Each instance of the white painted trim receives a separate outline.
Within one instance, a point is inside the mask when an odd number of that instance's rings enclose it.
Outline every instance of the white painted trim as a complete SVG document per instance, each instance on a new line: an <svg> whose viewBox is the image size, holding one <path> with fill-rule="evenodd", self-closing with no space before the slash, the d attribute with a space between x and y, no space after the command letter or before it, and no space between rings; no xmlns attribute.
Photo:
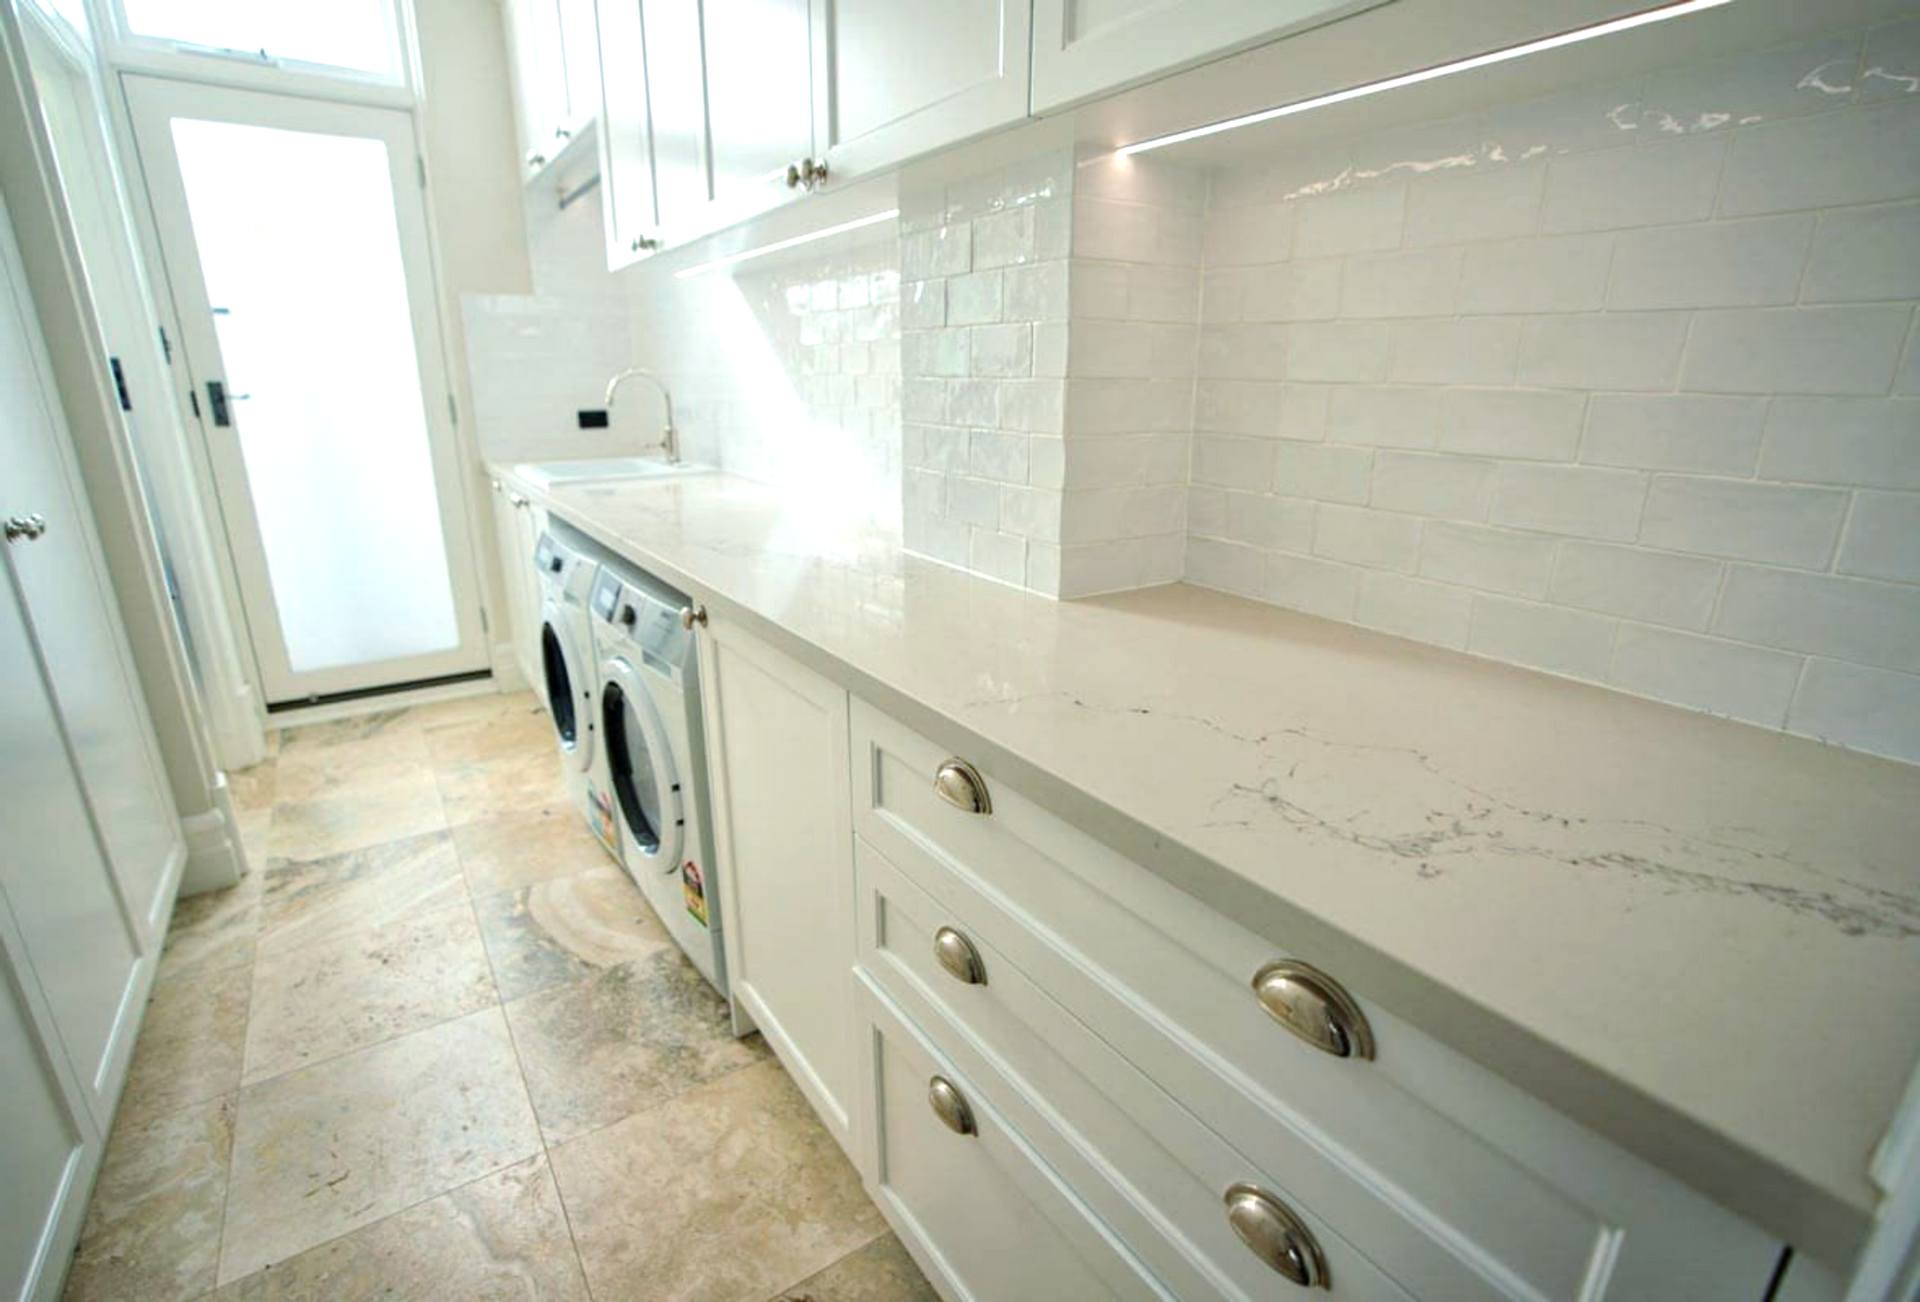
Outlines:
<svg viewBox="0 0 1920 1302"><path fill-rule="evenodd" d="M181 874L178 893L182 898L237 885L248 869L247 854L232 810L231 793L226 776L222 773L216 793L216 808L183 820L187 849L184 869Z"/></svg>

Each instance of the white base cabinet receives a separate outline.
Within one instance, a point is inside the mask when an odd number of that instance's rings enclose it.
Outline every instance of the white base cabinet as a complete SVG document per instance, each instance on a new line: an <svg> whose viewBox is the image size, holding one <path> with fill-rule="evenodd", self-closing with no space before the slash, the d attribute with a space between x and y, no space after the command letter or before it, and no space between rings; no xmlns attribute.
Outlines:
<svg viewBox="0 0 1920 1302"><path fill-rule="evenodd" d="M540 631L542 599L538 576L533 567L533 556L545 524L544 511L509 478L502 477L492 480L495 539L499 551L506 610L506 629L495 630L494 637L506 637L511 643L514 662L529 687L538 692L544 680Z"/></svg>
<svg viewBox="0 0 1920 1302"><path fill-rule="evenodd" d="M854 1087L852 971L854 946L848 695L843 689L716 615L700 640L700 669L724 947L734 1004L758 1026L842 1147L851 1149Z"/></svg>

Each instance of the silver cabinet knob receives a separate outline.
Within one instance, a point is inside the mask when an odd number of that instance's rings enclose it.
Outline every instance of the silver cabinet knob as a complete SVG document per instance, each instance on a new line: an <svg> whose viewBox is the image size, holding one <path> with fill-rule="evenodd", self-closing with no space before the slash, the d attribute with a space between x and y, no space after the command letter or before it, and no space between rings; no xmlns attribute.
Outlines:
<svg viewBox="0 0 1920 1302"><path fill-rule="evenodd" d="M528 150L525 156L526 167L538 169L547 162L546 156L536 148Z"/></svg>
<svg viewBox="0 0 1920 1302"><path fill-rule="evenodd" d="M1296 960L1279 960L1262 966L1252 979L1252 987L1265 1011L1288 1030L1316 1048L1333 1055L1371 1060L1375 1053L1374 1038L1365 1015L1349 994L1331 976Z"/></svg>
<svg viewBox="0 0 1920 1302"><path fill-rule="evenodd" d="M497 492L502 492L502 483L496 478L490 480L490 486L492 491Z"/></svg>
<svg viewBox="0 0 1920 1302"><path fill-rule="evenodd" d="M559 141L565 142L571 139L572 133L568 128L561 126L554 129L554 138Z"/></svg>
<svg viewBox="0 0 1920 1302"><path fill-rule="evenodd" d="M508 492L508 500L511 505L517 509L524 509L530 505L529 499L522 495L512 492Z"/></svg>
<svg viewBox="0 0 1920 1302"><path fill-rule="evenodd" d="M992 804L984 779L972 765L956 757L947 759L937 769L934 780L934 791L946 802L967 813L986 815L992 814Z"/></svg>
<svg viewBox="0 0 1920 1302"><path fill-rule="evenodd" d="M1283 1202L1254 1184L1236 1183L1225 1192L1225 1205L1228 1222L1246 1247L1268 1267L1298 1286L1326 1289L1331 1287L1325 1259L1311 1231Z"/></svg>
<svg viewBox="0 0 1920 1302"><path fill-rule="evenodd" d="M977 1135L978 1131L971 1109L964 1097L952 1083L942 1076L936 1075L930 1079L928 1090L929 1103L935 1114L945 1126L958 1135L967 1136Z"/></svg>
<svg viewBox="0 0 1920 1302"><path fill-rule="evenodd" d="M789 165L786 172L786 184L789 189L804 188L809 191L815 190L827 180L829 175L829 166L825 159L804 158Z"/></svg>
<svg viewBox="0 0 1920 1302"><path fill-rule="evenodd" d="M657 251L663 247L661 239L645 236L635 236L630 243L630 250L637 253Z"/></svg>
<svg viewBox="0 0 1920 1302"><path fill-rule="evenodd" d="M984 985L987 979L984 964L976 948L964 934L949 926L942 926L936 932L934 938L934 952L941 966L956 979L965 984Z"/></svg>
<svg viewBox="0 0 1920 1302"><path fill-rule="evenodd" d="M697 625L705 628L708 622L708 616L705 607L687 607L682 609L680 613L680 622L683 629L690 631Z"/></svg>
<svg viewBox="0 0 1920 1302"><path fill-rule="evenodd" d="M47 530L47 522L42 515L35 513L25 516L16 516L8 518L4 525L4 537L7 542L32 541L39 539Z"/></svg>

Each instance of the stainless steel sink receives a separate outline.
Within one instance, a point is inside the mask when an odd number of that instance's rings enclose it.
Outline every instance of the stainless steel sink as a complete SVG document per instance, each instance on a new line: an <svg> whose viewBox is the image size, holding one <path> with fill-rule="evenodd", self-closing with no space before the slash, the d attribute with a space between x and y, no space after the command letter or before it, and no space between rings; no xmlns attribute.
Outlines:
<svg viewBox="0 0 1920 1302"><path fill-rule="evenodd" d="M535 488L546 489L559 486L645 478L673 477L713 473L714 467L695 463L669 464L655 457L620 457L539 463L524 463L513 466L514 474Z"/></svg>

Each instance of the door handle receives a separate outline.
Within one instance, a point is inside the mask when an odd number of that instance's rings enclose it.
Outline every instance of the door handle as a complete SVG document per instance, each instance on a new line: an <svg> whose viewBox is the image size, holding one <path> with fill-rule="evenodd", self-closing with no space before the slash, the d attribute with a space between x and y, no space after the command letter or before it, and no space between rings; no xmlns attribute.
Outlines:
<svg viewBox="0 0 1920 1302"><path fill-rule="evenodd" d="M215 427L230 427L232 423L228 397L224 383L218 380L209 380L206 385L210 412Z"/></svg>

